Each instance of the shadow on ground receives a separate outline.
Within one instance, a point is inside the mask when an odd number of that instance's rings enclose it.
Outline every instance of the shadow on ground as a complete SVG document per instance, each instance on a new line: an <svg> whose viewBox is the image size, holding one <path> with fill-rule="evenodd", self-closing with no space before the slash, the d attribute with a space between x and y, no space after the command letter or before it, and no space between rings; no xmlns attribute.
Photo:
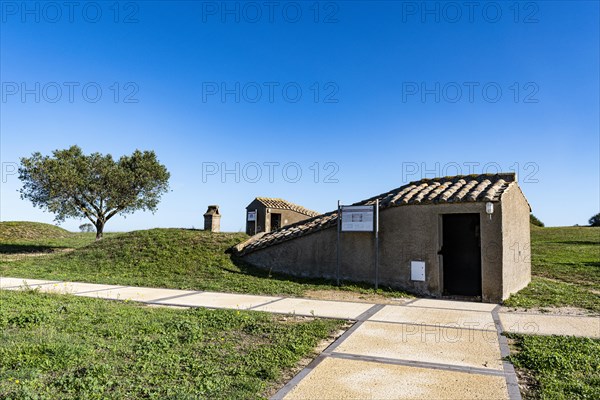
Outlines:
<svg viewBox="0 0 600 400"><path fill-rule="evenodd" d="M64 247L50 246L43 245L5 244L0 244L0 254L12 254L35 253L51 253L59 249L61 249Z"/></svg>

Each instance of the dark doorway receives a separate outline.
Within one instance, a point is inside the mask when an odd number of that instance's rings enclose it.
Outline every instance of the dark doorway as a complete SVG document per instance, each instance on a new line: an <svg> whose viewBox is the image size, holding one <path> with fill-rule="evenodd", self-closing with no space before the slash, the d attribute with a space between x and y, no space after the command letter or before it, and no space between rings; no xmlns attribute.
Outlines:
<svg viewBox="0 0 600 400"><path fill-rule="evenodd" d="M270 230L271 232L276 230L280 228L281 226L281 214L275 213L271 213L270 219L271 227L270 225Z"/></svg>
<svg viewBox="0 0 600 400"><path fill-rule="evenodd" d="M442 255L443 265L444 294L466 296L481 296L481 260L480 237L480 214L445 214L442 221L443 235L443 246L439 253Z"/></svg>

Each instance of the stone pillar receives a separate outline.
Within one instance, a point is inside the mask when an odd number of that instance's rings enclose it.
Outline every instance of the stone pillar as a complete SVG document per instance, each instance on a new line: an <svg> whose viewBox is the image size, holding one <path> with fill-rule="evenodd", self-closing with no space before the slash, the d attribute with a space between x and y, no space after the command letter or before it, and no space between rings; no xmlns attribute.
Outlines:
<svg viewBox="0 0 600 400"><path fill-rule="evenodd" d="M221 215L219 212L219 205L208 205L208 209L204 215L204 230L214 232L220 232L220 223Z"/></svg>

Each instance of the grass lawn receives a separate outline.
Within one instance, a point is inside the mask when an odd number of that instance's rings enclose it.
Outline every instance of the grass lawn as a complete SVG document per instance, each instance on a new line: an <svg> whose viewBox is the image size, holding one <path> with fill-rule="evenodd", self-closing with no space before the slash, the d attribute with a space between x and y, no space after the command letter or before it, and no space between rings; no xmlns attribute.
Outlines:
<svg viewBox="0 0 600 400"><path fill-rule="evenodd" d="M509 358L516 368L522 382L527 382L527 388L522 393L525 399L600 399L600 340L560 336L531 336L511 334L513 354Z"/></svg>
<svg viewBox="0 0 600 400"><path fill-rule="evenodd" d="M286 317L257 312L197 309L183 310L153 307L66 295L48 294L31 291L0 291L0 398L85 399L127 398L219 398L244 399L261 398L269 395L275 385L283 383L284 373L295 366L303 357L314 356L314 346L342 328L343 321Z"/></svg>
<svg viewBox="0 0 600 400"><path fill-rule="evenodd" d="M508 306L529 308L536 307L556 307L565 306L583 308L600 314L600 228L580 227L540 228L532 226L532 282L527 288L512 296L504 304Z"/></svg>

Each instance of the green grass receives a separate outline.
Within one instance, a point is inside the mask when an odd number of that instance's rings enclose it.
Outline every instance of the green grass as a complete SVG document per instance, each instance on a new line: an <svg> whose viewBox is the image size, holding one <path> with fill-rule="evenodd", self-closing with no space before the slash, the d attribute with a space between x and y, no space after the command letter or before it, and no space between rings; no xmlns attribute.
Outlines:
<svg viewBox="0 0 600 400"><path fill-rule="evenodd" d="M404 292L389 290L374 290L367 285L351 284L340 288L325 280L309 280L274 274L233 261L224 251L248 237L242 233L216 233L185 229L152 229L118 234L96 241L91 236L85 245L81 244L72 252L46 255L42 257L0 258L0 276L24 277L111 284L260 294L302 296L307 290L342 290L368 294L376 293L394 297L407 296ZM0 242L0 250L13 244Z"/></svg>
<svg viewBox="0 0 600 400"><path fill-rule="evenodd" d="M69 237L72 233L64 229L54 225L36 222L18 221L0 222L0 240L8 240L17 238L22 239L30 239L34 240L56 238L62 238Z"/></svg>
<svg viewBox="0 0 600 400"><path fill-rule="evenodd" d="M513 345L514 353L508 358L521 374L527 376L530 381L530 386L524 394L525 399L600 399L600 340L594 339L559 336L531 336L510 334L509 336L515 340Z"/></svg>
<svg viewBox="0 0 600 400"><path fill-rule="evenodd" d="M600 314L600 228L582 227L538 228L532 226L532 282L527 288L512 296L504 304L508 306L529 308L536 307L558 307L565 306L582 308Z"/></svg>
<svg viewBox="0 0 600 400"><path fill-rule="evenodd" d="M532 229L532 272L537 276L576 284L600 291L600 227L562 227L560 228L544 228Z"/></svg>
<svg viewBox="0 0 600 400"><path fill-rule="evenodd" d="M0 291L2 310L0 317L0 399L30 399L181 398L215 398L248 399L265 397L273 386L283 380L283 372L296 365L303 357L312 356L318 342L340 329L344 322L332 320L304 319L270 315L265 313L225 310L153 308L141 305L64 295L47 294L31 291Z"/></svg>
<svg viewBox="0 0 600 400"><path fill-rule="evenodd" d="M87 245L95 240L95 233L74 233L53 225L42 223L18 221L10 221L8 222L0 222L0 261L7 259L14 259L16 254L18 255L36 253L51 253L66 249L71 249L81 247ZM105 233L105 236L111 236L116 235L113 233Z"/></svg>

